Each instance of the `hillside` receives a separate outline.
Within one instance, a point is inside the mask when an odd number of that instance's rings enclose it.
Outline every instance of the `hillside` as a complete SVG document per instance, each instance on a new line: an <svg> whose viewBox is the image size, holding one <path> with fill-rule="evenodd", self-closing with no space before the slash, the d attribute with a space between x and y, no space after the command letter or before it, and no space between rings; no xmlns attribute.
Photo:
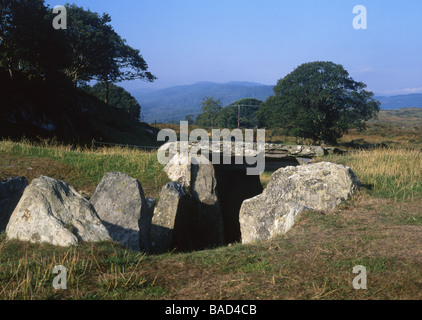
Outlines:
<svg viewBox="0 0 422 320"><path fill-rule="evenodd" d="M196 115L200 113L200 104L205 97L212 97L216 99L221 99L222 105L226 106L242 98L254 98L264 101L270 96L274 94L273 90L273 86L250 82L233 82L226 83L200 82L190 85L184 85L155 90L151 89L142 89L132 90L132 94L142 106L142 115L145 122L152 123L156 121L161 122L176 120L184 120L187 114L192 114ZM408 94L410 95L384 96L376 96L375 99L381 102L381 110L389 110L405 108L422 108L422 94Z"/></svg>
<svg viewBox="0 0 422 320"><path fill-rule="evenodd" d="M132 90L132 94L142 106L142 111L143 121L150 123L156 122L164 122L174 120L184 120L187 114L192 114L196 115L200 113L200 104L204 98L209 97L220 99L223 106L226 106L242 98L253 98L265 101L267 97L274 94L271 86L248 82L231 82L225 83L199 82L194 84L178 86L157 90L150 92Z"/></svg>
<svg viewBox="0 0 422 320"><path fill-rule="evenodd" d="M412 107L414 108L403 108L396 110L381 110L379 114L377 119L370 120L370 123L379 124L385 124L400 127L404 129L412 129L416 127L422 128L422 108Z"/></svg>
<svg viewBox="0 0 422 320"><path fill-rule="evenodd" d="M384 110L388 110L406 108L422 108L422 94L407 94L409 95L405 95L387 96L389 97L381 96L376 96L375 99L381 102L381 109Z"/></svg>
<svg viewBox="0 0 422 320"><path fill-rule="evenodd" d="M69 144L91 145L93 139L100 141L122 144L128 144L149 146L157 144L156 138L156 129L133 119L129 114L120 109L107 105L92 95L70 86L66 81L62 83L43 81L36 79L29 80L23 78L11 80L6 76L0 74L2 85L0 89L0 138L8 138L20 140L24 137L31 140L52 139Z"/></svg>

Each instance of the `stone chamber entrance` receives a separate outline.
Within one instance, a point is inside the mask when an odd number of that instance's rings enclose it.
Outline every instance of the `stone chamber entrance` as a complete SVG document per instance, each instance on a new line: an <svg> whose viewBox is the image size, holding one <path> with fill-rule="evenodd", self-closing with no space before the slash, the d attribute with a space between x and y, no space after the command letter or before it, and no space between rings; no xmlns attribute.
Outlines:
<svg viewBox="0 0 422 320"><path fill-rule="evenodd" d="M241 241L241 235L239 217L241 206L244 200L252 198L262 193L264 189L261 183L259 175L247 175L247 170L248 166L244 160L242 164L235 164L234 157L230 164L214 164L215 175L217 182L217 192L222 216L224 239L225 245ZM265 170L269 170L273 171L283 167L292 166L296 166L306 160L293 157L286 157L282 158L266 159Z"/></svg>

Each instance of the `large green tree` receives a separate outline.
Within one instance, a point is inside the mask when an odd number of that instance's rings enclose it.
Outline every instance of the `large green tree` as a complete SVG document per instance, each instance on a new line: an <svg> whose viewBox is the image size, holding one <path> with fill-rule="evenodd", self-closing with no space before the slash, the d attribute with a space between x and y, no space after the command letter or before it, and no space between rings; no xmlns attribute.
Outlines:
<svg viewBox="0 0 422 320"><path fill-rule="evenodd" d="M197 118L197 123L199 126L206 127L213 127L217 126L218 120L219 115L222 110L221 100L219 99L215 99L211 97L205 97L201 103L201 113Z"/></svg>
<svg viewBox="0 0 422 320"><path fill-rule="evenodd" d="M104 102L109 103L109 87L110 83L139 79L152 82L157 78L148 71L148 65L141 55L139 50L131 47L118 35L110 24L112 18L107 14L100 15L72 4L67 6L68 25L65 31L66 40L70 48L69 52L72 63L66 71L67 75L72 79L75 84L92 80L103 81L105 88L105 93Z"/></svg>
<svg viewBox="0 0 422 320"><path fill-rule="evenodd" d="M280 80L274 88L275 96L269 97L261 107L258 113L260 124L268 127L285 129L286 133L299 137L310 139L317 143L323 141L332 144L336 144L337 140L351 128L365 129L366 122L378 113L380 103L373 99L373 93L365 90L366 84L353 80L343 66L332 62L324 62L318 61L300 65L292 72Z"/></svg>

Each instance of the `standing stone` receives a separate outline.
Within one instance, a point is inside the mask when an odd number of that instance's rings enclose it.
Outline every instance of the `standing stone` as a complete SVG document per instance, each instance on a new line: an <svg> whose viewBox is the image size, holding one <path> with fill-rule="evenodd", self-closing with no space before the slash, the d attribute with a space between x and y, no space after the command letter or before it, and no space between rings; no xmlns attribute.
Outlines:
<svg viewBox="0 0 422 320"><path fill-rule="evenodd" d="M189 206L189 198L184 189L183 185L173 182L168 182L162 189L159 202L155 209L153 218L152 219L150 239L151 239L151 252L160 253L173 250L174 248L181 249L192 249L191 236L193 218Z"/></svg>
<svg viewBox="0 0 422 320"><path fill-rule="evenodd" d="M113 240L118 242L129 249L137 251L142 250L148 251L148 236L152 216L141 185L137 180L121 172L110 172L105 175L97 187L90 200L102 221L109 232Z"/></svg>
<svg viewBox="0 0 422 320"><path fill-rule="evenodd" d="M7 225L9 221L10 217L17 205L25 189L28 185L28 180L24 177L16 177L10 178L4 181L0 182L0 233L5 231Z"/></svg>
<svg viewBox="0 0 422 320"><path fill-rule="evenodd" d="M139 236L138 238L139 250L142 250L150 254L151 249L150 238L152 217L153 217L156 204L156 199L150 198L145 198L146 202L146 214L141 214L139 222Z"/></svg>
<svg viewBox="0 0 422 320"><path fill-rule="evenodd" d="M191 198L190 215L193 222L193 228L192 232L193 238L193 245L195 249L200 249L222 245L224 244L223 218L217 193L217 183L216 174L212 163L204 159L197 164L188 156L177 153L170 160L164 170L172 181L179 183L187 187Z"/></svg>
<svg viewBox="0 0 422 320"><path fill-rule="evenodd" d="M243 202L240 212L239 220L241 228L242 243L250 243L260 240L268 239L278 234L284 234L294 225L295 217L306 208L317 210L332 210L343 201L348 199L360 189L360 183L350 168L336 164L324 162L278 169L273 175L267 187L261 194Z"/></svg>
<svg viewBox="0 0 422 320"><path fill-rule="evenodd" d="M217 193L217 182L214 167L211 163L203 164L195 164L191 163L191 186L190 191L194 200L193 206L194 205L197 213L196 218L195 232L196 234L195 238L196 242L195 246L197 249L224 245L224 235L222 214Z"/></svg>
<svg viewBox="0 0 422 320"><path fill-rule="evenodd" d="M176 153L169 161L164 168L164 170L171 181L183 184L187 187L189 187L191 183L191 162L188 156L184 155L180 153Z"/></svg>
<svg viewBox="0 0 422 320"><path fill-rule="evenodd" d="M18 204L11 217L6 229L7 239L15 239L39 243L45 242L53 245L62 246L69 246L76 245L82 241L90 242L105 241L110 241L111 239L108 232L97 215L93 206L70 186L61 181L47 177L41 176L40 178L34 179L31 183L25 190Z"/></svg>

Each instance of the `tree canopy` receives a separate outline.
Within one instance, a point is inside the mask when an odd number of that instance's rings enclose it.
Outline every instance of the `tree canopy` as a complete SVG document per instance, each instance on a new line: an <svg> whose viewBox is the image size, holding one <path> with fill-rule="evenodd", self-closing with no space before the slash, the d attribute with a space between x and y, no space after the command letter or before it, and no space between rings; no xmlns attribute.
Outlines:
<svg viewBox="0 0 422 320"><path fill-rule="evenodd" d="M215 127L232 129L238 127L238 125L242 128L252 128L258 125L257 111L259 110L259 106L264 102L260 100L252 98L246 98L238 100L223 108L219 99L217 100L211 97L206 97L201 104L202 113L196 119L198 125L206 127Z"/></svg>
<svg viewBox="0 0 422 320"><path fill-rule="evenodd" d="M218 118L220 113L222 109L221 102L221 100L217 99L217 100L211 97L205 97L201 103L201 109L202 113L197 117L197 123L199 126L206 127L215 127L217 124Z"/></svg>
<svg viewBox="0 0 422 320"><path fill-rule="evenodd" d="M7 70L11 79L18 73L25 74L28 78L39 77L45 78L55 76L68 62L65 57L65 42L62 41L61 34L52 28L51 22L53 18L52 12L45 6L43 0L0 0L0 69Z"/></svg>
<svg viewBox="0 0 422 320"><path fill-rule="evenodd" d="M261 105L258 115L260 125L272 128L281 128L287 134L298 137L311 139L315 142L325 141L331 144L335 144L339 138L351 128L357 128L363 131L366 122L377 114L380 103L373 99L373 93L365 90L366 86L363 82L355 82L341 65L330 62L317 61L300 65L292 72L278 81L274 89L275 95L268 98L266 102Z"/></svg>
<svg viewBox="0 0 422 320"><path fill-rule="evenodd" d="M128 91L123 88L111 83L109 86L109 105L123 110L127 113L134 119L139 121L141 111L141 107L137 101ZM87 91L92 94L104 102L106 91L106 87L104 83L98 81L93 87L87 86L83 88Z"/></svg>
<svg viewBox="0 0 422 320"><path fill-rule="evenodd" d="M100 15L72 4L67 6L67 14L69 18L67 29L64 30L66 40L69 44L72 63L66 72L72 79L75 83L93 80L104 82L105 90L104 102L109 103L109 84L127 80L142 79L152 82L157 78L148 71L148 65L141 55L139 50L131 47L114 30L110 24L112 18L107 14Z"/></svg>
<svg viewBox="0 0 422 320"><path fill-rule="evenodd" d="M259 107L263 102L260 100L252 98L245 98L236 101L226 107L222 110L218 119L218 126L224 128L237 128L238 126L242 128L252 128L258 126L258 119L256 113L259 109Z"/></svg>
<svg viewBox="0 0 422 320"><path fill-rule="evenodd" d="M108 104L109 96L109 84L129 80L139 79L149 81L153 81L157 78L148 71L148 67L139 50L131 47L115 31L111 25L111 17L105 13L101 15L73 4L66 5L67 28L57 30L52 27L54 16L52 9L45 5L43 0L0 0L0 71L6 69L12 79L17 73L27 77L35 77L52 80L63 75L76 86L95 80L104 83L105 89L104 101Z"/></svg>

